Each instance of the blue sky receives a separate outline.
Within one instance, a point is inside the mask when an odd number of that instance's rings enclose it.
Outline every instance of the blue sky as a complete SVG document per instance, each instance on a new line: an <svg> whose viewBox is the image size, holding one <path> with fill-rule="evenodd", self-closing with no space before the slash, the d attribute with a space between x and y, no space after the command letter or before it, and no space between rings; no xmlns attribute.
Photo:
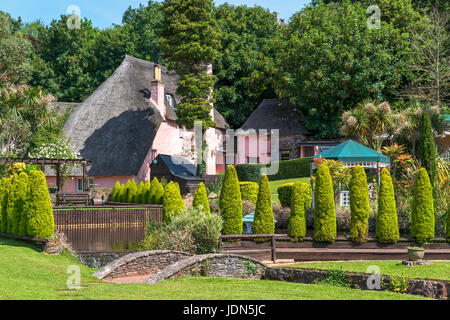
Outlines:
<svg viewBox="0 0 450 320"><path fill-rule="evenodd" d="M23 22L31 22L39 19L47 25L51 20L57 18L62 14L66 13L69 6L74 5L78 6L81 10L81 17L85 17L92 20L94 26L101 28L105 28L115 24L121 24L122 15L129 6L136 7L141 3L146 4L148 0L0 0L0 10L11 14L14 18L21 17ZM258 5L280 13L282 19L288 20L290 16L305 6L311 0L215 0L215 4L221 4L227 2L231 4L238 5L244 4L250 6Z"/></svg>

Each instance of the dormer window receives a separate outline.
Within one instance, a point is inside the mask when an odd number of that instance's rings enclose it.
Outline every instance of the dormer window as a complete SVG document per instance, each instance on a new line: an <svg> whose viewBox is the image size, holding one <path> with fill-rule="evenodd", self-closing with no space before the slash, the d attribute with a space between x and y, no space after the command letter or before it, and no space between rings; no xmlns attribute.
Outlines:
<svg viewBox="0 0 450 320"><path fill-rule="evenodd" d="M173 95L169 94L166 94L166 98L168 102L168 103L170 106L171 107L174 109L176 109L175 99L174 99Z"/></svg>

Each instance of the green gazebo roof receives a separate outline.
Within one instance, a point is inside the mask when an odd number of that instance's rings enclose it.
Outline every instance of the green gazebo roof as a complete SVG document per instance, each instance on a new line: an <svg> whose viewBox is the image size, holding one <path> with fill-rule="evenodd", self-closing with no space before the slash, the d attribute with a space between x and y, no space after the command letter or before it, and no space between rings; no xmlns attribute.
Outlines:
<svg viewBox="0 0 450 320"><path fill-rule="evenodd" d="M338 145L315 156L314 159L321 157L326 159L330 159L337 160L345 162L381 162L388 163L390 162L390 158L374 150L356 142L352 140L349 140L345 142Z"/></svg>

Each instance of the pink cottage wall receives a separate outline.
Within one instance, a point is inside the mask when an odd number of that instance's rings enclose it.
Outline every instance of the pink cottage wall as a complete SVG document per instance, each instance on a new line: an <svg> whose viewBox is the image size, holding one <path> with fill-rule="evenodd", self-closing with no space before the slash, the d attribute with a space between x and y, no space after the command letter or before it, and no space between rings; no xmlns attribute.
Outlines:
<svg viewBox="0 0 450 320"><path fill-rule="evenodd" d="M247 135L239 134L237 140L237 151L238 153L237 158L238 164L244 164L248 163L248 158L257 158L259 163L269 163L271 160L271 140L270 136L262 135L258 135L253 132L248 132L251 133Z"/></svg>

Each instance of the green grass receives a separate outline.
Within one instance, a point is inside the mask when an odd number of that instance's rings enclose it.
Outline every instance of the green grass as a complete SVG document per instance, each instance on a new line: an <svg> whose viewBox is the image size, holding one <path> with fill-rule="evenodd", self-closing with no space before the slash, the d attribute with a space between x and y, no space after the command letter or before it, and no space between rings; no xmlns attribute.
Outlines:
<svg viewBox="0 0 450 320"><path fill-rule="evenodd" d="M287 179L283 180L271 181L269 182L270 184L271 193L273 194L277 194L278 192L277 190L279 186L280 186L287 183L292 183L300 181L301 182L310 183L310 179L309 177L305 177L303 178L299 178Z"/></svg>
<svg viewBox="0 0 450 320"><path fill-rule="evenodd" d="M431 265L427 266L420 266L410 267L402 265L401 261L381 260L376 261L366 261L324 262L307 263L307 262L284 266L280 266L280 268L303 268L310 269L333 270L338 270L361 273L366 273L369 266L377 266L380 268L382 275L391 276L399 276L408 278L427 279L433 279L450 280L450 261L431 261Z"/></svg>
<svg viewBox="0 0 450 320"><path fill-rule="evenodd" d="M0 299L54 299L59 300L78 299L87 300L96 299L119 300L135 299L168 300L198 300L202 299L219 300L265 300L269 299L290 300L308 299L313 300L324 299L365 299L376 300L423 299L417 296L395 294L390 292L363 291L324 285L311 285L272 281L186 277L176 280L169 280L153 285L138 284L134 285L123 285L108 283L96 279L91 275L96 270L78 264L74 258L69 255L52 256L36 251L32 247L16 241L0 238ZM71 265L79 266L81 271L81 290L67 290L66 283L68 276L67 267Z"/></svg>

